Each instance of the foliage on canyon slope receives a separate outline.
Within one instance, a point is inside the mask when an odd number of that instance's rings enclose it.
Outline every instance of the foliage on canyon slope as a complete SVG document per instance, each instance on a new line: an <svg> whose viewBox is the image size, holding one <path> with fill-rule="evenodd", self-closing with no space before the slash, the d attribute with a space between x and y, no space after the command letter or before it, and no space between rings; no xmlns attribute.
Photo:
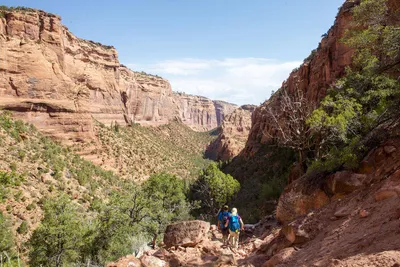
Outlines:
<svg viewBox="0 0 400 267"><path fill-rule="evenodd" d="M400 84L396 75L400 70L400 28L397 22L393 22L390 17L389 8L386 0L371 1L365 0L358 6L354 8L353 28L347 32L343 40L349 46L355 48L355 53L353 57L353 66L347 68L347 74L335 84L321 103L319 108L315 110L307 121L314 133L314 140L318 140L315 145L313 162L310 167L310 171L332 171L342 168L355 168L366 152L381 141L377 133L380 125L395 120L398 115L398 106L400 102Z"/></svg>
<svg viewBox="0 0 400 267"><path fill-rule="evenodd" d="M96 131L100 146L95 147L92 153L96 155L101 155L103 162L111 167L119 174L130 179L140 180L155 173L163 172L167 172L178 175L179 177L192 179L197 177L199 171L208 165L210 161L203 158L203 153L206 145L216 137L210 132L196 132L179 122L171 122L170 124L154 127L144 127L137 124L127 127L123 127L116 124L111 127L107 127L99 123L96 125Z"/></svg>
<svg viewBox="0 0 400 267"><path fill-rule="evenodd" d="M400 66L400 28L397 21L392 19L387 0L365 0L353 9L353 20L342 41L350 47L355 49L352 66L347 67L345 76L337 81L329 91L327 95L313 112L302 112L304 106L314 106L311 102L304 104L297 95L304 92L295 92L289 95L283 87L279 92L279 110L281 120L275 119L272 126L278 134L274 138L279 146L291 148L299 152L299 163L307 166L309 172L331 172L343 168L355 168L363 155L379 141L371 141L375 136L367 136L380 125L397 117L400 98L400 84L395 74L399 74ZM269 107L271 118L277 118L271 111L271 107Z"/></svg>
<svg viewBox="0 0 400 267"><path fill-rule="evenodd" d="M8 222L7 232L12 232L15 237L19 253L24 256L29 251L32 265L44 264L53 265L87 261L100 264L126 254L131 254L136 249L162 234L166 225L174 221L189 219L193 206L187 199L189 182L167 173L155 173L141 185L136 185L132 180L123 178L110 171L106 171L73 153L70 148L65 147L40 134L34 127L21 121L12 119L10 113L5 112L0 114L0 153L3 159L0 163L0 194L1 198L0 207L7 219L1 222L3 226ZM147 130L135 125L143 134L148 131L169 131L183 128L182 132L176 131L176 135L185 135L190 137L190 133L185 131L185 126L176 125ZM103 125L103 131L122 136L129 135L130 128L108 129ZM193 158L202 160L197 143L187 144L186 150L192 151ZM12 257L17 257L16 253L10 253L5 248L15 251L12 240L6 239L6 247L2 248L2 253L6 252ZM203 140L205 135L195 133L193 138ZM174 150L180 149L177 143ZM167 142L165 134L163 142ZM61 246L65 249L56 250ZM75 245L70 247L72 241ZM152 145L158 140L153 140Z"/></svg>
<svg viewBox="0 0 400 267"><path fill-rule="evenodd" d="M34 266L63 266L74 263L75 264L91 262L93 264L102 264L110 260L114 260L124 255L131 254L141 246L146 245L146 241L156 237L164 231L167 224L179 220L189 219L190 204L186 201L186 188L183 181L174 176L166 174L154 175L140 187L129 182L115 191L111 192L108 203L97 203L87 211L63 195L47 200L44 205L44 218L40 226L34 232L29 242L30 248L30 264Z"/></svg>

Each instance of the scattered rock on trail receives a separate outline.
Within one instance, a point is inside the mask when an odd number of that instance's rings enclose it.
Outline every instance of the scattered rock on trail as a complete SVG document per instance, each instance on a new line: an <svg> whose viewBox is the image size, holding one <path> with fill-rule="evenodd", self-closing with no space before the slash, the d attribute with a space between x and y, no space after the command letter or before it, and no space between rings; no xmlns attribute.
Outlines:
<svg viewBox="0 0 400 267"><path fill-rule="evenodd" d="M288 247L288 248L283 249L280 251L275 255L268 260L262 267L273 267L285 262L285 260L292 256L292 255L295 251L296 250L292 247Z"/></svg>
<svg viewBox="0 0 400 267"><path fill-rule="evenodd" d="M288 241L292 244L301 244L306 242L310 239L308 233L303 229L301 224L296 224L292 223L282 227L282 232Z"/></svg>
<svg viewBox="0 0 400 267"><path fill-rule="evenodd" d="M167 266L167 263L164 261L154 256L150 256L146 255L142 257L141 260L143 267L162 267Z"/></svg>
<svg viewBox="0 0 400 267"><path fill-rule="evenodd" d="M366 210L364 209L359 212L360 217L365 218L369 216L370 213Z"/></svg>
<svg viewBox="0 0 400 267"><path fill-rule="evenodd" d="M338 209L337 209L334 214L335 217L338 218L345 217L351 214L351 213L346 207L342 207Z"/></svg>
<svg viewBox="0 0 400 267"><path fill-rule="evenodd" d="M143 266L140 260L135 257L136 256L130 255L120 259L116 262L109 263L105 266L108 267L141 267Z"/></svg>

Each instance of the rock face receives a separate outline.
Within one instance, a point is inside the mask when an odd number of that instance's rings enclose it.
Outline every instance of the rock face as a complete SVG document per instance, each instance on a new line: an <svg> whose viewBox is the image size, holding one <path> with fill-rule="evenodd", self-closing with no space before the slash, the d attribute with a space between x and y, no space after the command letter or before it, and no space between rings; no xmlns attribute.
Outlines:
<svg viewBox="0 0 400 267"><path fill-rule="evenodd" d="M176 103L178 107L178 116L182 121L184 123L189 126L193 129L201 131L206 131L219 127L226 116L234 111L238 106L222 101L213 101L207 98L200 96L195 96L182 93L174 93L174 103Z"/></svg>
<svg viewBox="0 0 400 267"><path fill-rule="evenodd" d="M358 1L347 1L342 7L337 15L335 23L321 41L317 49L313 51L300 67L292 72L287 80L283 82L282 87L287 91L289 95L299 89L309 102L319 102L325 95L327 90L334 81L344 75L346 66L350 65L353 51L344 45L340 40L349 25L351 18L351 9L360 2ZM262 144L266 143L269 139L265 133L267 132L273 135L272 129L270 125L272 123L267 115L267 106L274 108L279 105L280 97L273 97L258 107L253 113L252 119L253 123L250 132L248 141L243 153L244 157L249 157L255 154ZM275 95L280 95L278 91Z"/></svg>
<svg viewBox="0 0 400 267"><path fill-rule="evenodd" d="M303 216L311 211L322 207L334 200L342 199L347 195L364 190L372 184L380 182L386 177L388 178L383 184L381 188L375 193L375 200L379 201L394 197L397 198L400 196L400 171L397 170L400 168L400 140L397 138L391 138L380 146L374 149L366 156L358 170L353 172L349 171L343 171L335 173L322 179L323 183L318 187L312 187L306 188L307 183L303 177L295 181L287 187L280 197L276 212L276 216L280 222L287 223L299 216ZM344 212L337 212L338 218Z"/></svg>
<svg viewBox="0 0 400 267"><path fill-rule="evenodd" d="M210 229L210 223L204 221L196 220L194 221L186 221L173 224L172 225L168 225L164 235L164 244L168 247L176 246L189 247L193 247L208 237L206 236Z"/></svg>
<svg viewBox="0 0 400 267"><path fill-rule="evenodd" d="M237 106L200 97L173 93L169 82L159 77L131 71L119 63L117 51L112 47L77 38L61 23L61 18L55 15L35 10L24 10L22 11L3 11L0 20L0 108L13 111L17 117L32 123L43 132L54 137L75 142L92 135L92 118L108 125L115 122L121 125L137 122L146 125L158 125L168 123L171 119L179 118L193 129L205 131L217 127L226 115Z"/></svg>
<svg viewBox="0 0 400 267"><path fill-rule="evenodd" d="M244 105L239 108L235 109L232 113L226 116L221 125L220 133L217 139L209 145L206 151L206 156L211 159L216 160L228 160L238 155L245 146L251 126L251 115L254 110L256 106L250 105Z"/></svg>

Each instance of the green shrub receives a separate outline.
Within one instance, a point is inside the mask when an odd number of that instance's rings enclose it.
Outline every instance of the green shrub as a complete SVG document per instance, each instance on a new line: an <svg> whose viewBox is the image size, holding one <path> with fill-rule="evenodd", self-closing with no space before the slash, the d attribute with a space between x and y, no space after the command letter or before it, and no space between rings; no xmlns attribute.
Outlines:
<svg viewBox="0 0 400 267"><path fill-rule="evenodd" d="M23 121L19 120L13 120L11 116L11 113L7 111L3 111L5 112L0 113L0 127L4 129L12 138L19 142L22 141L21 135L22 133L26 133L28 130L28 126Z"/></svg>
<svg viewBox="0 0 400 267"><path fill-rule="evenodd" d="M44 217L40 225L33 233L28 243L30 250L29 254L31 266L69 266L80 261L81 257L80 252L86 242L90 242L90 235L85 217L79 210L78 206L70 201L67 196L62 195L55 198L46 200L44 204Z"/></svg>
<svg viewBox="0 0 400 267"><path fill-rule="evenodd" d="M9 186L19 186L24 180L24 179L23 175L20 175L16 173L13 171L11 173L3 171L0 170L0 185Z"/></svg>
<svg viewBox="0 0 400 267"><path fill-rule="evenodd" d="M25 221L24 220L18 228L17 227L17 232L22 235L26 235L28 232L28 223Z"/></svg>
<svg viewBox="0 0 400 267"><path fill-rule="evenodd" d="M13 257L15 252L14 247L14 242L10 223L8 219L0 212L0 253L4 253L5 251L9 256Z"/></svg>
<svg viewBox="0 0 400 267"><path fill-rule="evenodd" d="M263 184L262 183L261 194L262 199L269 200L274 200L278 199L284 188L286 184L285 179L283 179L275 178Z"/></svg>
<svg viewBox="0 0 400 267"><path fill-rule="evenodd" d="M30 211L36 208L36 207L35 203L31 202L33 203L28 204L26 208L29 212Z"/></svg>
<svg viewBox="0 0 400 267"><path fill-rule="evenodd" d="M3 203L7 198L10 190L5 186L0 184L0 203Z"/></svg>
<svg viewBox="0 0 400 267"><path fill-rule="evenodd" d="M191 189L193 199L200 201L201 205L201 211L206 214L216 214L220 207L225 204L231 201L235 197L238 192L240 188L240 183L235 179L231 175L223 173L218 167L217 163L211 163L208 167L201 172L199 178L193 185Z"/></svg>
<svg viewBox="0 0 400 267"><path fill-rule="evenodd" d="M22 150L18 150L18 157L21 161L25 161L24 160L26 156L26 151Z"/></svg>

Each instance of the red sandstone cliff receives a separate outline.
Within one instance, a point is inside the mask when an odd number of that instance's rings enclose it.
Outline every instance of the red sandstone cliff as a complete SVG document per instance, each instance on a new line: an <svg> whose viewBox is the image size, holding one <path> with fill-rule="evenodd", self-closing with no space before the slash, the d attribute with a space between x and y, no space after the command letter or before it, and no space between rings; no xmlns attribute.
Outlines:
<svg viewBox="0 0 400 267"><path fill-rule="evenodd" d="M206 156L211 159L216 160L221 160L225 161L230 159L234 157L240 153L245 146L251 126L251 115L254 110L257 106L249 105L244 105L234 110L232 113L225 117L224 121L222 122L220 132L217 139L208 146L206 152Z"/></svg>
<svg viewBox="0 0 400 267"><path fill-rule="evenodd" d="M45 133L63 140L78 141L92 135L92 118L108 125L113 121L123 125L134 121L146 125L158 125L168 123L171 119L178 118L195 130L209 130L218 126L223 119L224 115L232 111L237 106L227 103L216 102L206 98L173 93L169 82L159 77L131 71L119 63L117 51L112 47L77 38L62 24L59 16L35 10L25 10L21 11L3 11L0 20L0 108L14 111L15 116L32 123Z"/></svg>
<svg viewBox="0 0 400 267"><path fill-rule="evenodd" d="M352 50L344 45L340 40L346 30L350 26L351 14L351 9L360 2L358 1L347 1L339 11L334 24L320 43L318 47L300 67L292 72L287 80L283 82L282 86L290 94L297 90L301 90L309 102L319 102L325 95L327 90L334 81L344 75L345 71L345 67L351 64ZM279 97L273 97L258 107L253 113L252 118L253 124L250 131L249 138L243 153L244 157L249 157L257 152L261 145L267 142L268 138L265 132L271 132L270 124L273 123L268 119L267 108L269 106L273 108L278 105Z"/></svg>

